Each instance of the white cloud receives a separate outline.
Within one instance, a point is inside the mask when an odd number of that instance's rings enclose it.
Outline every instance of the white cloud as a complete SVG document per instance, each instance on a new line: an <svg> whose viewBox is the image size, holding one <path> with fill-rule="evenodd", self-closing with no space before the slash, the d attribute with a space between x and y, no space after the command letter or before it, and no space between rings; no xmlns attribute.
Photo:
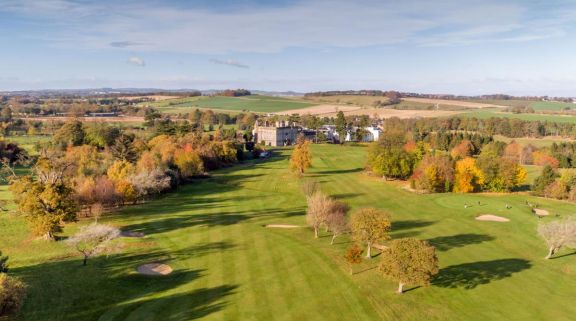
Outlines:
<svg viewBox="0 0 576 321"><path fill-rule="evenodd" d="M136 56L131 56L133 57L128 58L127 62L130 64L137 66L142 67L146 66L146 64L145 60L141 58Z"/></svg>
<svg viewBox="0 0 576 321"><path fill-rule="evenodd" d="M576 6L572 4L559 8L529 7L535 3L518 1L442 0L431 1L425 0L388 1L370 0L356 1L330 0L314 0L298 2L290 6L274 7L255 7L250 10L221 11L202 8L177 8L161 3L119 2L113 5L101 3L82 4L68 0L0 0L0 10L43 19L50 28L40 36L65 45L95 48L126 47L138 45L140 50L216 54L235 52L254 52L259 53L276 52L295 47L317 48L336 47L350 48L405 43L416 45L466 45L471 43L532 41L565 35L568 24L576 21ZM116 41L120 38L131 41Z"/></svg>
<svg viewBox="0 0 576 321"><path fill-rule="evenodd" d="M226 60L216 59L212 59L209 61L215 64L225 65L233 67L242 68L248 69L249 67L248 65L240 63L240 62L233 60L230 59Z"/></svg>

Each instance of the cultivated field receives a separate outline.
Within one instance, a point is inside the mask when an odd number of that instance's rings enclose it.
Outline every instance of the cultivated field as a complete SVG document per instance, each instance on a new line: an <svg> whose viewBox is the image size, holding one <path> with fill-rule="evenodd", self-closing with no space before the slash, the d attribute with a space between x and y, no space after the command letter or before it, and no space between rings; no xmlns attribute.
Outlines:
<svg viewBox="0 0 576 321"><path fill-rule="evenodd" d="M346 115L367 115L371 117L386 118L396 117L404 119L404 118L425 117L444 117L454 115L460 113L456 111L437 110L421 110L399 109L364 107L354 106L332 105L320 105L301 109L284 111L276 114L289 115L295 114L304 115L308 114L312 115L330 117L335 117L338 111L342 111Z"/></svg>
<svg viewBox="0 0 576 321"><path fill-rule="evenodd" d="M498 110L492 109L480 109L478 110L470 111L460 114L463 117L473 117L483 119L494 117L509 118L514 118L522 120L531 121L546 121L562 123L576 123L576 116L568 115L560 115L538 114L525 114L527 113L518 114L507 112L502 112Z"/></svg>
<svg viewBox="0 0 576 321"><path fill-rule="evenodd" d="M127 100L136 100L144 98L147 99L151 99L155 101L161 101L175 99L181 98L179 96L159 95L146 95L144 96L131 96L119 97L120 99Z"/></svg>
<svg viewBox="0 0 576 321"><path fill-rule="evenodd" d="M537 111L560 111L566 108L572 109L576 108L576 104L559 102L541 101L527 100L514 99L510 100L475 100L476 102L483 103L499 105L509 107L530 107Z"/></svg>
<svg viewBox="0 0 576 321"><path fill-rule="evenodd" d="M211 109L219 111L231 111L239 112L245 110L262 113L282 112L280 111L305 108L316 104L287 98L256 95L251 96L237 97L214 96L212 97L194 97L163 101L155 103L144 103L140 104L157 108L162 112L177 113L183 113L190 112L196 108L207 109Z"/></svg>
<svg viewBox="0 0 576 321"><path fill-rule="evenodd" d="M507 106L487 103L475 102L470 101L448 100L440 99L418 98L401 98L403 100L411 102L415 102L425 104L430 104L437 105L435 104L453 106L458 106L468 108L494 108L505 107Z"/></svg>
<svg viewBox="0 0 576 321"><path fill-rule="evenodd" d="M331 96L315 96L298 98L305 101L316 102L314 103L330 104L347 105L365 107L372 107L375 102L387 102L389 98L381 96L375 96L353 95L335 95Z"/></svg>
<svg viewBox="0 0 576 321"><path fill-rule="evenodd" d="M305 115L307 114L321 116L335 115L339 111L346 113L362 110L362 107L356 106L351 106L333 105L325 104L323 105L319 105L300 109L296 109L288 110L276 113L280 115L294 115L292 114Z"/></svg>
<svg viewBox="0 0 576 321"><path fill-rule="evenodd" d="M23 320L288 320L571 320L576 312L573 301L576 284L576 256L566 249L554 260L544 260L546 245L536 234L537 220L525 204L526 200L536 203L553 214L541 221L553 220L553 215L572 215L574 207L572 203L540 199L520 194L500 195L480 194L417 194L404 190L401 184L388 183L362 173L366 148L331 145L313 145L314 167L308 176L319 181L328 194L351 205L353 209L369 206L382 208L392 212L393 238L412 236L428 240L437 247L441 270L431 287L412 289L403 295L395 295L396 283L383 279L375 268L379 257L364 261L351 277L342 255L351 242L347 236L337 239L335 245L330 246L330 237L315 238L308 228L264 228L268 224L304 225L305 199L299 189L299 182L287 171L289 150L284 150L266 162L234 167L216 172L211 178L181 187L178 191L144 205L128 207L104 220L127 231L144 232L145 238L125 238L121 252L91 260L87 267L82 267L80 258L61 242L45 242L31 238L22 220L0 212L0 243L5 254L10 255L13 274L23 278L30 285L28 298L21 315ZM136 273L137 266L153 262L169 264L175 271L169 276L144 276ZM491 214L507 218L509 222L476 221L475 216ZM66 227L64 236L72 234L84 221ZM6 200L10 196L2 191L1 197ZM465 210L464 203L473 205Z"/></svg>

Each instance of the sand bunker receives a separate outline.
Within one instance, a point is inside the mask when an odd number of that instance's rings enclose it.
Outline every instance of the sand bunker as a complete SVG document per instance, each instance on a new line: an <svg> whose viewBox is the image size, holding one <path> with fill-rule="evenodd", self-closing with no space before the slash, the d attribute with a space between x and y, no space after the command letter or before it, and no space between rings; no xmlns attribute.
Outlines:
<svg viewBox="0 0 576 321"><path fill-rule="evenodd" d="M535 215L542 216L546 216L550 215L548 211L543 209L539 209L535 208L534 210L533 208L533 212Z"/></svg>
<svg viewBox="0 0 576 321"><path fill-rule="evenodd" d="M509 222L510 220L506 218L494 215L486 214L488 215L481 215L475 218L476 220L483 221L505 222Z"/></svg>
<svg viewBox="0 0 576 321"><path fill-rule="evenodd" d="M267 228L300 228L301 226L296 225L280 224L271 224L264 226Z"/></svg>
<svg viewBox="0 0 576 321"><path fill-rule="evenodd" d="M172 273L173 269L168 265L160 263L148 263L150 264L146 264L142 265L137 268L137 272L144 275L168 275Z"/></svg>
<svg viewBox="0 0 576 321"><path fill-rule="evenodd" d="M123 237L140 238L144 237L146 235L142 232L126 231L121 231L120 236Z"/></svg>

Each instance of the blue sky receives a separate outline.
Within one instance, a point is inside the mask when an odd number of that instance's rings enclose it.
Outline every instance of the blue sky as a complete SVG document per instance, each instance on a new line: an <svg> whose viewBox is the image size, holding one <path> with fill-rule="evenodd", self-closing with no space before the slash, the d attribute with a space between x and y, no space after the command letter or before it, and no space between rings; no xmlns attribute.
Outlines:
<svg viewBox="0 0 576 321"><path fill-rule="evenodd" d="M506 93L510 94L576 96L576 1L502 0L416 0L394 1L380 0L234 1L230 0L172 1L149 0L99 1L77 0L0 0L0 90L114 87L138 87L216 89L242 87L251 89L308 91L342 89L392 89L417 92L467 94Z"/></svg>

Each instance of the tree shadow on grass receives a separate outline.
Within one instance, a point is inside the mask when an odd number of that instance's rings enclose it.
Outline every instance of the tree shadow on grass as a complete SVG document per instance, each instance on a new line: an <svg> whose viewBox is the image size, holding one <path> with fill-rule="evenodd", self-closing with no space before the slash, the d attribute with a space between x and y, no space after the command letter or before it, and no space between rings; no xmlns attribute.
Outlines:
<svg viewBox="0 0 576 321"><path fill-rule="evenodd" d="M484 261L454 265L441 269L440 273L436 276L432 282L433 285L448 288L455 288L472 289L480 285L487 284L493 281L500 280L512 276L512 274L531 268L532 264L528 261L523 259L499 259L501 260Z"/></svg>
<svg viewBox="0 0 576 321"><path fill-rule="evenodd" d="M425 227L432 225L436 222L435 221L415 220L403 220L399 221L392 221L392 230L395 231L411 229Z"/></svg>
<svg viewBox="0 0 576 321"><path fill-rule="evenodd" d="M462 234L447 236L438 237L430 239L427 239L429 243L434 246L440 251L447 251L451 249L473 244L477 244L494 240L494 237L488 235L482 234L475 234L472 233L468 234Z"/></svg>
<svg viewBox="0 0 576 321"><path fill-rule="evenodd" d="M166 261L169 257L164 253L157 251L152 251L147 253L129 254L121 254L89 259L87 266L82 266L81 257L64 259L42 263L36 265L14 268L11 273L21 278L28 284L28 295L22 311L22 319L31 320L38 320L59 319L64 315L66 319L75 320L97 320L100 315L122 303L133 301L193 282L204 275L205 270L199 269L184 270L176 269L172 274L165 276L147 276L136 273L136 268L140 265L153 262Z"/></svg>
<svg viewBox="0 0 576 321"><path fill-rule="evenodd" d="M115 307L116 312L131 319L146 319L151 317L150 307L153 307L152 313L156 312L155 319L161 320L178 321L201 319L213 313L223 310L229 303L225 299L229 296L235 294L238 286L229 284L209 288L202 288L187 292L156 298L134 302L127 304L120 304ZM168 310L162 309L167 306ZM171 310L175 307L177 311Z"/></svg>
<svg viewBox="0 0 576 321"><path fill-rule="evenodd" d="M330 170L317 172L315 173L316 175L314 176L321 176L338 174L342 174L355 173L360 172L364 170L364 168L360 167L356 168L347 169L335 170Z"/></svg>

